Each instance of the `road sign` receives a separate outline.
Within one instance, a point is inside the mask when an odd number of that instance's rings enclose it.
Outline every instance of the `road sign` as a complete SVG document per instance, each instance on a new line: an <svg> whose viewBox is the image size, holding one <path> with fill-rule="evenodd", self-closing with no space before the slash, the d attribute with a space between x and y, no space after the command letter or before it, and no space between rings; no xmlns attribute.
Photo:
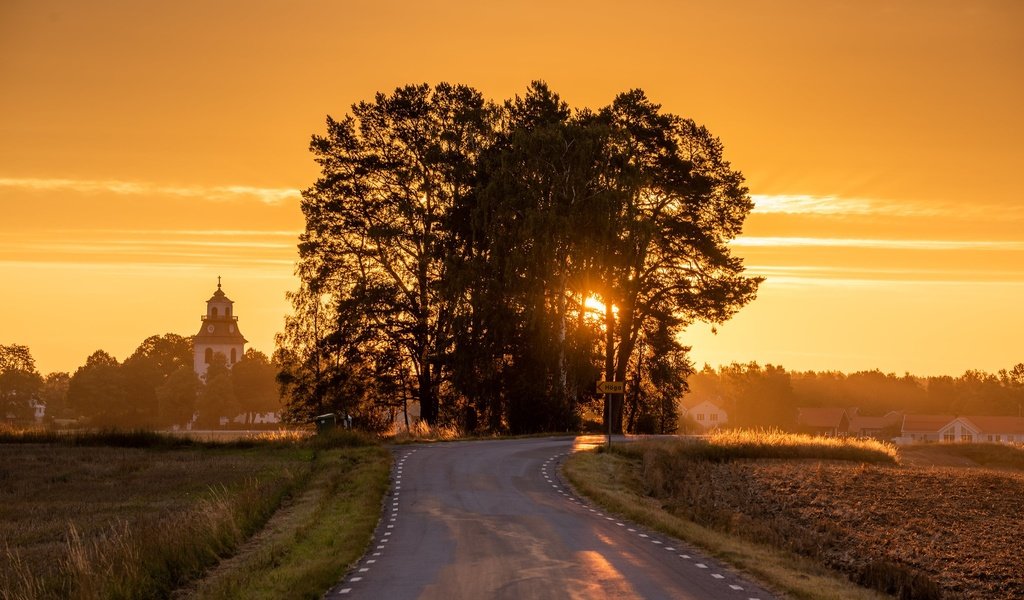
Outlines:
<svg viewBox="0 0 1024 600"><path fill-rule="evenodd" d="M611 394L619 394L624 393L625 386L625 382L609 381L597 381L596 390L598 393Z"/></svg>

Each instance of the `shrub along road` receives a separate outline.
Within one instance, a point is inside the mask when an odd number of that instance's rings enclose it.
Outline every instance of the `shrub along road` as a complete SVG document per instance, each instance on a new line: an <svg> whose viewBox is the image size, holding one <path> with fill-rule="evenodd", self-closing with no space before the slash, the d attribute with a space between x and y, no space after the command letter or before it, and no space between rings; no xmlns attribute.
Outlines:
<svg viewBox="0 0 1024 600"><path fill-rule="evenodd" d="M769 600L773 595L680 541L635 527L579 500L558 476L558 463L575 448L572 437L469 442L399 447L382 519L368 552L343 581L328 593L328 598L450 599L455 598L649 598Z"/></svg>

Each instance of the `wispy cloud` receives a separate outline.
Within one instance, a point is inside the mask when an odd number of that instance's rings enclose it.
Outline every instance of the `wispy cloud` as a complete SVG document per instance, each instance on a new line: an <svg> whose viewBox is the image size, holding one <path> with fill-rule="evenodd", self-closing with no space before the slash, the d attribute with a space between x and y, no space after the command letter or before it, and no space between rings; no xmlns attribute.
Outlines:
<svg viewBox="0 0 1024 600"><path fill-rule="evenodd" d="M981 250L1004 251L1024 251L1024 241L958 240L912 240L800 237L744 236L733 241L732 246L751 247L810 247L909 250Z"/></svg>
<svg viewBox="0 0 1024 600"><path fill-rule="evenodd" d="M750 196L755 204L752 213L767 214L851 215L927 216L933 216L947 213L944 209L907 203L897 203L857 198L845 198L832 195L820 196L799 194L777 195L754 194Z"/></svg>
<svg viewBox="0 0 1024 600"><path fill-rule="evenodd" d="M121 195L162 195L223 201L236 199L251 198L267 204L277 204L300 197L300 193L297 189L283 188L267 188L239 185L207 186L184 186L168 185L149 182L114 180L93 180L58 178L22 178L0 177L0 188L9 188L30 191L65 191L88 194L101 193L109 193Z"/></svg>
<svg viewBox="0 0 1024 600"><path fill-rule="evenodd" d="M838 279L888 281L950 281L977 282L987 281L1024 283L1024 266L1020 269L973 269L969 271L945 268L883 268L859 266L795 265L771 265L751 264L746 266L746 270L751 274L764 276L773 281L783 278L794 279Z"/></svg>

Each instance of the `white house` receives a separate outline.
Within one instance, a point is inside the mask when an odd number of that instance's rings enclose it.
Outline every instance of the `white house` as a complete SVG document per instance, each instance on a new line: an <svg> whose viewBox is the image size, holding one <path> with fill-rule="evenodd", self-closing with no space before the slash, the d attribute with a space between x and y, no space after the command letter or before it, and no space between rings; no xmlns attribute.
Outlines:
<svg viewBox="0 0 1024 600"><path fill-rule="evenodd" d="M903 422L901 437L897 439L897 443L932 442L959 443L1024 443L1024 418L1018 417L985 416L967 415L963 416L943 415L905 415Z"/></svg>
<svg viewBox="0 0 1024 600"><path fill-rule="evenodd" d="M681 410L681 416L688 417L705 431L724 426L728 421L728 413L717 403L707 399L696 398L689 402L684 400Z"/></svg>

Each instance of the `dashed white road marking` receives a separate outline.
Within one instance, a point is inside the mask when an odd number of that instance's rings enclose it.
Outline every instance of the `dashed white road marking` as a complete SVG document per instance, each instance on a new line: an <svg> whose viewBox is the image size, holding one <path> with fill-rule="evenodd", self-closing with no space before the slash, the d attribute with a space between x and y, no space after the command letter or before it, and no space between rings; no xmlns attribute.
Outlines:
<svg viewBox="0 0 1024 600"><path fill-rule="evenodd" d="M608 521L613 522L620 527L626 527L625 523L617 521L612 517L606 516L601 512L587 505L579 499L573 497L557 485L552 483L551 487L558 490L564 496L574 503L584 507L596 516L601 517ZM634 528L627 527L626 530L631 533L635 533L640 538L647 539L654 544L661 545L668 551L675 552L676 548L665 545L663 541L656 539L652 539L650 535L645 533L639 532ZM547 470L547 465L556 458L552 457L545 461L540 471L546 482L551 483L552 479ZM711 577L717 580L724 580L726 576L719 573L710 573ZM733 584L729 584L730 588L735 591L742 591L744 587ZM695 563L695 566L700 569L709 569L709 565L702 563ZM691 556L687 554L678 554L679 558L686 560L692 560ZM563 453L555 456L565 456L570 453ZM759 600L761 599L752 597L747 600Z"/></svg>

